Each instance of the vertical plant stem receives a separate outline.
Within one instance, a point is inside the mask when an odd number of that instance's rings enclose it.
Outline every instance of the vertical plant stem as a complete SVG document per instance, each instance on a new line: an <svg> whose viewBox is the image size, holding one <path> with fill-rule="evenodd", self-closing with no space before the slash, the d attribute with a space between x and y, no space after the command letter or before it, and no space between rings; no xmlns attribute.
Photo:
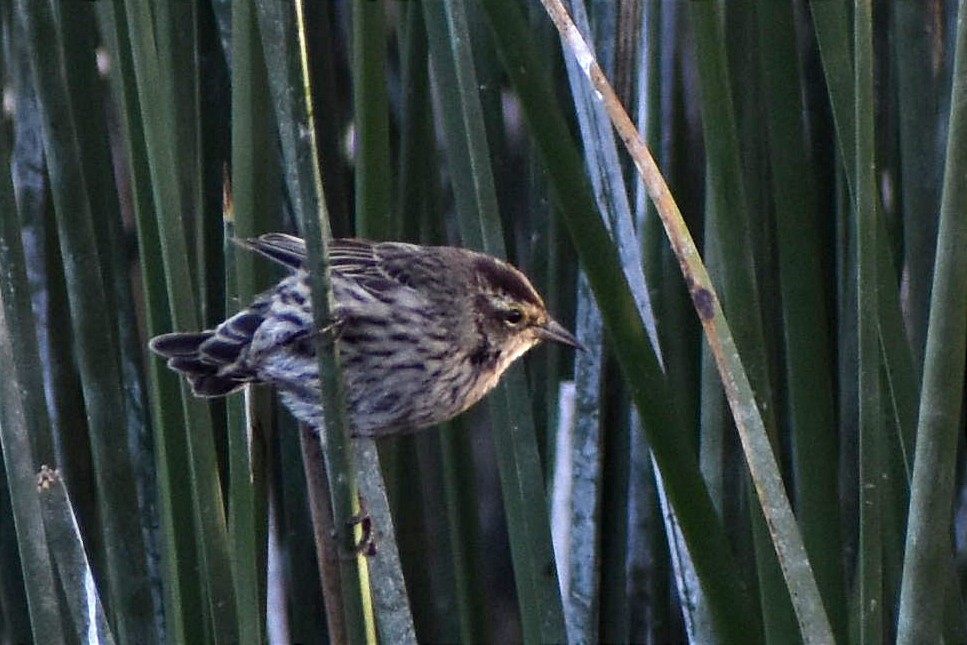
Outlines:
<svg viewBox="0 0 967 645"><path fill-rule="evenodd" d="M782 3L760 2L756 8L760 46L759 62L765 98L781 284L787 396L794 444L793 455L796 484L797 509L805 543L816 571L816 577L838 641L847 639L847 605L841 557L842 547L838 493L838 454L832 378L834 364L829 336L826 306L828 285L823 275L821 230L822 219L816 205L816 175L807 155L798 69L793 6Z"/></svg>
<svg viewBox="0 0 967 645"><path fill-rule="evenodd" d="M53 463L53 448L43 391L38 348L29 296L29 286L23 249L20 237L20 226L10 175L5 171L0 174L0 371L4 376L0 380L0 451L2 455L5 486L12 512L5 520L13 523L27 611L33 638L59 644L65 641L52 560L48 548L46 531L36 484L36 473L42 463ZM0 168L9 168L10 154L6 133L4 129L0 134Z"/></svg>
<svg viewBox="0 0 967 645"><path fill-rule="evenodd" d="M115 639L108 622L100 596L90 587L95 575L88 561L74 509L61 473L43 464L36 476L36 487L41 503L48 540L48 548L54 557L66 607L75 638L80 641L95 642L101 645L114 645ZM46 635L41 633L39 640L46 640Z"/></svg>
<svg viewBox="0 0 967 645"><path fill-rule="evenodd" d="M932 291L917 439L898 621L898 643L908 644L940 641L945 594L957 593L957 587L943 584L952 565L949 523L956 465L964 380L965 340L967 336L967 220L967 148L963 143L967 137L967 0L960 0L959 7L950 118L935 268Z"/></svg>
<svg viewBox="0 0 967 645"><path fill-rule="evenodd" d="M519 367L509 371L489 398L494 438L508 527L524 636L525 641L557 642L565 638L564 620L551 543L543 479L531 409L524 377ZM448 135L447 152L451 167L461 235L465 245L501 257L506 256L477 79L475 75L465 4L462 0L443 4L429 3L423 5L434 69L441 92L442 115Z"/></svg>
<svg viewBox="0 0 967 645"><path fill-rule="evenodd" d="M45 149L71 309L71 320L77 362L91 434L91 449L95 465L107 569L104 579L110 606L121 639L133 642L152 642L153 615L143 538L134 509L138 508L134 475L124 436L116 431L119 419L125 418L116 328L109 316L110 307L97 248L93 223L69 89L64 71L66 63L62 31L52 2L20 2L17 6L28 34L33 80L38 92Z"/></svg>
<svg viewBox="0 0 967 645"><path fill-rule="evenodd" d="M745 188L747 178L740 149L739 130L730 79L731 69L726 44L724 21L724 6L713 3L687 3L689 22L695 34L696 54L702 108L702 126L707 158L706 184L708 188L706 214L707 246L716 245L717 261L708 260L707 266L721 292L727 317L758 405L764 428L774 450L778 451L779 445L768 353L756 271L751 219L754 208ZM790 640L797 631L796 619L771 542L768 527L759 509L753 504L749 508L760 598L767 640ZM753 3L744 3L741 7L749 9Z"/></svg>
<svg viewBox="0 0 967 645"><path fill-rule="evenodd" d="M14 350L4 307L0 309L0 366L6 375L0 384L0 448L4 461L4 469L11 496L13 515L32 631L34 638L57 644L64 643L65 638L53 565L48 549L46 532L39 498L37 494L36 473L34 469L27 416L20 395L20 384L15 375Z"/></svg>
<svg viewBox="0 0 967 645"><path fill-rule="evenodd" d="M327 631L332 643L349 642L347 638L346 610L343 605L343 588L340 572L340 544L333 516L332 503L325 463L325 457L318 438L313 431L303 426L298 429L310 513L325 607Z"/></svg>
<svg viewBox="0 0 967 645"><path fill-rule="evenodd" d="M372 438L356 438L352 443L361 496L366 502L365 512L371 524L371 538L376 552L370 558L369 568L376 583L373 587L374 603L378 612L378 627L381 642L405 645L415 645L417 641L403 577L397 545L384 482L380 472L380 464L375 442Z"/></svg>
<svg viewBox="0 0 967 645"><path fill-rule="evenodd" d="M353 102L357 140L355 184L356 208L356 235L370 239L385 239L391 236L391 196L393 185L390 169L386 53L386 32L383 19L384 4L369 0L352 0L352 28Z"/></svg>
<svg viewBox="0 0 967 645"><path fill-rule="evenodd" d="M184 191L179 179L178 153L169 134L177 129L173 83L173 71L155 32L156 17L150 4L139 0L117 0L114 7L119 20L125 18L136 85L149 175L141 178L150 185L156 219L141 228L142 242L157 241L164 269L164 276L171 316L169 323L176 329L199 329L196 293L186 286L193 284L187 260L195 255L189 253L182 210ZM232 642L237 640L237 626L226 522L210 412L206 403L191 395L186 383L180 382L179 389L185 424L167 426L161 435L169 445L159 452L159 459L173 460L165 466L172 482L181 483L174 473L183 467L180 457L188 462L186 488L170 491L174 495L188 495L193 515L195 549L201 563L201 575L191 575L200 587L203 598L203 619L211 624L194 625L218 641ZM173 395L174 386L169 373L157 378L167 385L157 387L160 392ZM156 246L144 246L141 251L157 260ZM158 405L176 406L176 398L164 398ZM187 610L194 617L198 609L197 605ZM173 506L180 509L182 504L175 500Z"/></svg>
<svg viewBox="0 0 967 645"><path fill-rule="evenodd" d="M877 292L877 269L876 187L874 142L872 8L872 0L856 0L854 5L855 15L854 47L855 51L856 199L855 219L858 362L859 422L860 427L859 472L860 547L859 558L859 619L860 643L872 645L882 643L883 602L881 515L880 381Z"/></svg>
<svg viewBox="0 0 967 645"><path fill-rule="evenodd" d="M743 367L730 329L694 244L668 188L646 146L559 0L542 0L544 6L573 51L587 76L599 93L620 136L627 146L658 210L687 280L697 310L716 358L746 457L787 583L804 639L808 642L832 642L831 630L784 487L748 377Z"/></svg>
<svg viewBox="0 0 967 645"><path fill-rule="evenodd" d="M583 162L574 145L566 121L555 100L533 46L529 27L515 6L498 0L487 0L483 3L506 69L517 91L556 199L556 203L599 304L609 341L623 350L615 354L637 408L653 451L662 471L669 499L675 508L722 638L742 642L761 641L761 621L748 594L749 584L738 567L698 469L697 460L674 406L674 399L650 345L616 251L603 222L594 213L596 205ZM579 57L583 69L589 58Z"/></svg>
<svg viewBox="0 0 967 645"><path fill-rule="evenodd" d="M332 322L333 299L329 274L328 245L331 234L318 158L315 123L312 109L304 10L302 3L297 1L291 6L284 6L274 0L256 0L263 47L266 57L274 106L282 144L286 187L304 234L307 246L314 325L317 329L326 329ZM341 538L341 547L347 554L354 552L355 540L362 536L358 524L355 531L348 530L359 511L358 488L350 450L350 436L338 352L338 341L334 342L325 334L317 334L316 342L323 407L326 411L326 428L319 438L323 443L335 525ZM375 641L375 630L365 558L361 554L356 557L339 557L341 585L348 637L351 642Z"/></svg>

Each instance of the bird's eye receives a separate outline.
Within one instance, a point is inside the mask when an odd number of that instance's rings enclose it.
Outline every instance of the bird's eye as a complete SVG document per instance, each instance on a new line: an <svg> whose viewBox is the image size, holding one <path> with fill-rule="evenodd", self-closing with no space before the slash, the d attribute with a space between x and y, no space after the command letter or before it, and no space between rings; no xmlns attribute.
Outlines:
<svg viewBox="0 0 967 645"><path fill-rule="evenodd" d="M510 326L517 326L524 320L524 313L520 308L514 307L505 311L503 317L505 322Z"/></svg>

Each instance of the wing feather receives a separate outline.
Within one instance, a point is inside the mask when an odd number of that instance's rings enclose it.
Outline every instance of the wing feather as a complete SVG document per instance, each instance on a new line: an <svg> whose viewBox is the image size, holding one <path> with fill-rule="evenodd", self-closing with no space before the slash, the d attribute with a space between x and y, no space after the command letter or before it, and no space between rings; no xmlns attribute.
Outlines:
<svg viewBox="0 0 967 645"><path fill-rule="evenodd" d="M412 272L420 270L419 262L415 267L411 257L422 248L410 244L390 242L376 243L356 238L343 238L330 241L329 256L331 271L341 277L355 282L375 296L401 286L410 286L413 280ZM235 240L239 246L255 252L292 270L304 269L307 257L305 242L301 238L281 233L271 233L252 238Z"/></svg>
<svg viewBox="0 0 967 645"><path fill-rule="evenodd" d="M243 239L239 238L234 239L235 243L245 249L256 252L273 261L293 270L302 268L307 257L305 244L303 240L297 237L280 233L270 233L254 238Z"/></svg>

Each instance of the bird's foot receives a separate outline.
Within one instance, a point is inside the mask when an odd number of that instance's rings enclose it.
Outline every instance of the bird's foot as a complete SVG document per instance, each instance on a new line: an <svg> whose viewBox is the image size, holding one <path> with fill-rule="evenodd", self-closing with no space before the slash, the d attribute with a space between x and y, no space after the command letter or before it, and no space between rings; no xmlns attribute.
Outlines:
<svg viewBox="0 0 967 645"><path fill-rule="evenodd" d="M346 526L349 530L352 537L353 545L351 551L353 558L362 556L371 557L377 555L377 548L373 528L373 522L371 517L366 509L361 496L359 499L359 511L350 517L346 522ZM358 526L360 530L358 541L356 538L356 527Z"/></svg>
<svg viewBox="0 0 967 645"><path fill-rule="evenodd" d="M329 342L336 340L340 337L346 321L344 317L335 317L330 324L317 330L316 335L325 337Z"/></svg>
<svg viewBox="0 0 967 645"><path fill-rule="evenodd" d="M372 525L372 519L366 512L361 512L352 517L348 522L351 527L360 526L362 533L358 541L353 548L353 552L354 556L362 556L371 557L377 555L377 546L373 532Z"/></svg>

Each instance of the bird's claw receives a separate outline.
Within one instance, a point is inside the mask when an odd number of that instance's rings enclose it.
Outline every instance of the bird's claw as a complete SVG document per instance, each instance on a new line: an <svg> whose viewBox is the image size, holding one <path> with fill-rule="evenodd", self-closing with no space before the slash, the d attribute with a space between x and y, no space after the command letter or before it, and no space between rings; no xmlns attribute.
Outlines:
<svg viewBox="0 0 967 645"><path fill-rule="evenodd" d="M362 556L371 557L377 555L377 547L372 528L372 519L366 512L362 512L353 516L348 523L351 525L359 524L362 530L362 534L358 542L353 546L353 554L356 556Z"/></svg>
<svg viewBox="0 0 967 645"><path fill-rule="evenodd" d="M362 498L359 498L360 510L346 521L346 527L350 529L351 535L355 536L355 527L359 526L361 530L361 534L358 541L354 542L352 549L352 553L353 557L365 556L370 557L375 556L377 552L377 547L373 530L373 524L372 519L365 507Z"/></svg>
<svg viewBox="0 0 967 645"><path fill-rule="evenodd" d="M331 323L317 330L316 335L327 337L327 340L333 341L339 338L345 325L345 318L341 317L335 317Z"/></svg>

